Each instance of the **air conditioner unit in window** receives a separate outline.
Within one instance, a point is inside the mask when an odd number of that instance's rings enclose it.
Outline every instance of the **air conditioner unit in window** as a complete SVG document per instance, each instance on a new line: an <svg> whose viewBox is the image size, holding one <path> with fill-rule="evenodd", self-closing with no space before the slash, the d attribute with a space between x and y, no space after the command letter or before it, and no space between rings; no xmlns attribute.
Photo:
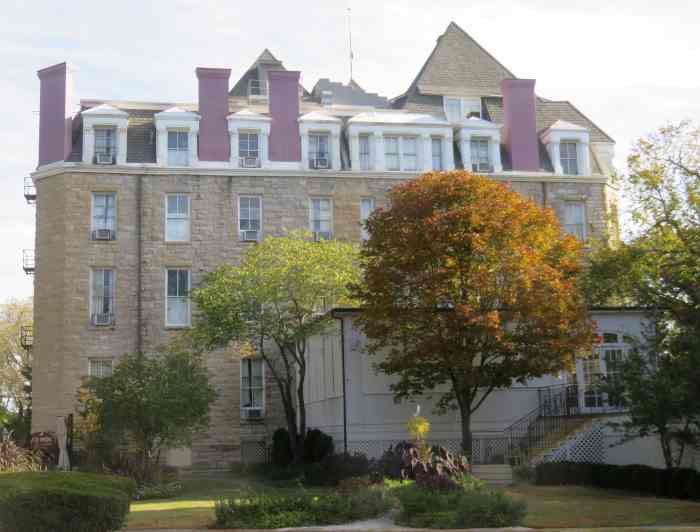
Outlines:
<svg viewBox="0 0 700 532"><path fill-rule="evenodd" d="M241 410L242 418L251 420L252 419L261 419L263 416L263 412L262 408L245 408Z"/></svg>
<svg viewBox="0 0 700 532"><path fill-rule="evenodd" d="M96 156L96 160L97 164L113 164L113 158L112 154L108 153L97 153Z"/></svg>
<svg viewBox="0 0 700 532"><path fill-rule="evenodd" d="M92 317L92 321L93 325L97 325L101 326L113 324L113 313L93 313Z"/></svg>
<svg viewBox="0 0 700 532"><path fill-rule="evenodd" d="M93 240L97 240L110 241L115 239L115 234L113 230L109 229L98 229L93 231L92 236Z"/></svg>
<svg viewBox="0 0 700 532"><path fill-rule="evenodd" d="M477 172L484 172L489 173L493 172L493 170L490 164L486 163L473 163L472 166L472 171Z"/></svg>
<svg viewBox="0 0 700 532"><path fill-rule="evenodd" d="M258 168L261 166L259 157L240 157L239 162L240 166L244 168Z"/></svg>
<svg viewBox="0 0 700 532"><path fill-rule="evenodd" d="M258 231L256 230L243 230L245 231L240 231L240 239L245 242L257 242L258 240Z"/></svg>
<svg viewBox="0 0 700 532"><path fill-rule="evenodd" d="M314 239L314 241L318 242L322 240L329 240L333 237L332 236L331 232L315 232L313 233Z"/></svg>
<svg viewBox="0 0 700 532"><path fill-rule="evenodd" d="M325 157L316 157L318 158L312 158L310 161L312 170L313 169L326 169L330 168L329 159Z"/></svg>

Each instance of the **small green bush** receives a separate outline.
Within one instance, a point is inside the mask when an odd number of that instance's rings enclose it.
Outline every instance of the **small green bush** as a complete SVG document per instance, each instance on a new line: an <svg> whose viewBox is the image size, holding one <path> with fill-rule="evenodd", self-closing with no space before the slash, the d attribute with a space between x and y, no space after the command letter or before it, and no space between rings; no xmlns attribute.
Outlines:
<svg viewBox="0 0 700 532"><path fill-rule="evenodd" d="M388 504L380 490L370 489L357 493L349 494L331 493L316 495L304 491L293 495L271 494L250 492L236 498L218 501L215 508L215 521L214 528L262 528L266 529L305 526L316 526L336 524L378 516L388 510Z"/></svg>
<svg viewBox="0 0 700 532"><path fill-rule="evenodd" d="M493 492L485 489L480 484L478 489L463 488L458 490L430 490L421 488L412 482L406 482L392 489L400 503L401 509L397 522L403 525L421 528L476 528L516 526L521 524L526 512L525 503L514 501L501 492Z"/></svg>
<svg viewBox="0 0 700 532"><path fill-rule="evenodd" d="M357 452L353 453L332 454L327 456L320 462L307 465L304 471L304 484L311 486L336 486L341 481L349 478L367 476L372 472L373 466L372 462L362 453Z"/></svg>
<svg viewBox="0 0 700 532"><path fill-rule="evenodd" d="M271 458L273 465L280 467L285 467L292 463L293 456L288 429L283 428L279 428L273 432Z"/></svg>
<svg viewBox="0 0 700 532"><path fill-rule="evenodd" d="M168 483L155 485L148 485L139 487L135 496L134 500L166 499L175 497L181 493L184 488L182 484L178 482L172 482Z"/></svg>
<svg viewBox="0 0 700 532"><path fill-rule="evenodd" d="M329 455L333 454L334 449L333 438L327 434L318 429L312 429L307 431L306 437L304 441L304 461L307 463L314 463L319 462Z"/></svg>
<svg viewBox="0 0 700 532"><path fill-rule="evenodd" d="M29 450L21 447L11 438L9 434L3 435L0 430L0 473L14 473L21 472L40 471L44 469L43 461L40 452Z"/></svg>
<svg viewBox="0 0 700 532"><path fill-rule="evenodd" d="M107 532L120 529L124 524L125 518L129 511L130 501L136 491L136 485L132 480L119 477L81 473L51 472L38 472L36 473L13 473L0 475L0 528L5 532Z"/></svg>

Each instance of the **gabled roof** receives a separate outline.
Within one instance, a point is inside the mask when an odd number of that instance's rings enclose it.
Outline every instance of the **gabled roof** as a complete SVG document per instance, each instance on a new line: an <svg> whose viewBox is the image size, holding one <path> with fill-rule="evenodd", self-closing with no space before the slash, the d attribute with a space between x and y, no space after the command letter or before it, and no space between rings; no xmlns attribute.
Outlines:
<svg viewBox="0 0 700 532"><path fill-rule="evenodd" d="M254 64L251 68L252 68L259 63L277 63L281 64L281 63L266 47L257 59Z"/></svg>
<svg viewBox="0 0 700 532"><path fill-rule="evenodd" d="M299 121L318 122L327 122L340 123L341 120L333 116L324 113L319 111L311 111L299 117Z"/></svg>
<svg viewBox="0 0 700 532"><path fill-rule="evenodd" d="M234 113L228 114L227 118L239 119L244 120L250 120L269 121L271 120L270 116L261 114L249 109L242 109Z"/></svg>
<svg viewBox="0 0 700 532"><path fill-rule="evenodd" d="M82 111L82 115L93 116L114 116L127 117L128 113L113 106L105 103L106 104L101 104L86 110Z"/></svg>
<svg viewBox="0 0 700 532"><path fill-rule="evenodd" d="M551 131L588 131L588 129L582 126L570 123L563 120L558 120L551 124L547 129Z"/></svg>
<svg viewBox="0 0 700 532"><path fill-rule="evenodd" d="M451 22L444 33L438 39L436 45L407 92L417 89L419 93L427 95L483 96L500 94L500 82L504 79L517 77L504 66L455 23Z"/></svg>

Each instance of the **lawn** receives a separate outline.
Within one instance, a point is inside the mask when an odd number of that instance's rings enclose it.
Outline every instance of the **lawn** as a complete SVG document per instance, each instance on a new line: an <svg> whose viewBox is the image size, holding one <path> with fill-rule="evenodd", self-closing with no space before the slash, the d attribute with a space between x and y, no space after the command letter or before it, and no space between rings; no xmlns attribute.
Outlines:
<svg viewBox="0 0 700 532"><path fill-rule="evenodd" d="M669 525L679 525L700 526L700 503L668 499L635 496L619 492L571 486L559 487L523 485L503 488L510 496L527 501L528 512L524 525L535 528L581 528ZM175 499L138 502L133 502L127 523L128 528L137 529L168 528L206 528L213 520L213 507L218 498L236 495L243 487L264 487L261 482L251 478L230 476L221 478L183 480L185 491ZM267 489L283 490L296 488L271 487L268 483Z"/></svg>

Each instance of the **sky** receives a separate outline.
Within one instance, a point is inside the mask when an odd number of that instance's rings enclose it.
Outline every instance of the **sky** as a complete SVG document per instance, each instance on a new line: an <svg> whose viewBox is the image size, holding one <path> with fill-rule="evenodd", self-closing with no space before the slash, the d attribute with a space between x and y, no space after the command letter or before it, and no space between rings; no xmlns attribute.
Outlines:
<svg viewBox="0 0 700 532"><path fill-rule="evenodd" d="M21 249L34 247L34 207L24 203L23 179L37 167L39 85L36 70L66 60L75 67L75 97L170 102L195 102L198 97L194 69L199 66L232 68L231 83L235 82L266 47L288 68L302 71L302 82L309 90L320 76L346 82L349 77L347 7L351 7L355 80L367 89L392 98L407 88L451 20L457 23L518 77L535 78L537 95L552 99L569 100L616 140L616 166L624 173L626 157L634 140L665 124L690 118L700 124L700 34L697 30L700 2L689 0L593 0L570 2L555 0L351 0L327 0L242 2L233 0L122 0L115 2L72 0L3 0L0 27L0 128L0 164L0 301L32 296L32 281L21 270Z"/></svg>

